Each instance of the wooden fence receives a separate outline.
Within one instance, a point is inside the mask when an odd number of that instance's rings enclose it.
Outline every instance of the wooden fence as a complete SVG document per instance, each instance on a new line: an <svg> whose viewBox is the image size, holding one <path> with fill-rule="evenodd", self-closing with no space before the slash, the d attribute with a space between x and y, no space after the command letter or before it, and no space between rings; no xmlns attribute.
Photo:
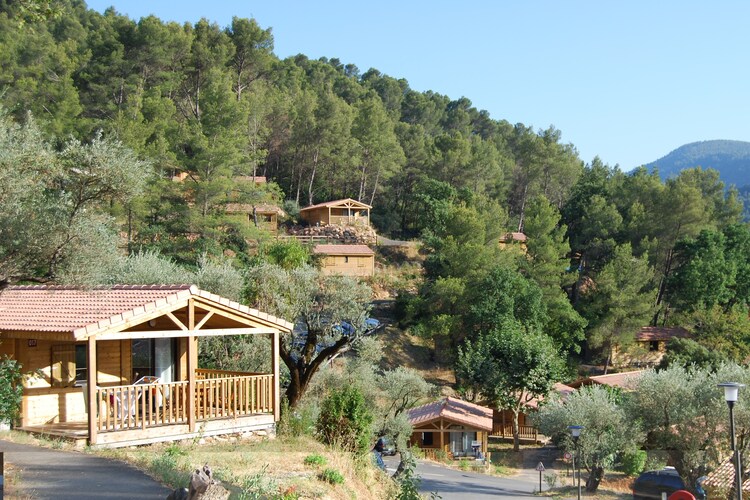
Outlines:
<svg viewBox="0 0 750 500"><path fill-rule="evenodd" d="M525 425L519 425L519 438L522 440L533 440L534 442L538 441L539 436L537 427ZM493 430L490 436L494 437L509 438L513 438L513 425L504 425L500 423L495 423L493 426Z"/></svg>
<svg viewBox="0 0 750 500"><path fill-rule="evenodd" d="M101 432L135 429L144 429L157 426L183 424L188 422L188 403L190 396L187 381L178 382L106 387L97 388L96 399L99 410L97 421L97 429ZM201 370L196 372L197 377L194 397L196 404L196 420L204 420L272 413L274 408L273 374L250 374L238 372L224 372L216 370Z"/></svg>

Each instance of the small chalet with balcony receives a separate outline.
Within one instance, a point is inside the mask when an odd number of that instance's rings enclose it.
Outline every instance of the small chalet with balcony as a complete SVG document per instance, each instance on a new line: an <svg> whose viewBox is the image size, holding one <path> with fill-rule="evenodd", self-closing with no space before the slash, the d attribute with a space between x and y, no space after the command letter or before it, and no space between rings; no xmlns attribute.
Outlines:
<svg viewBox="0 0 750 500"><path fill-rule="evenodd" d="M310 206L300 210L300 217L310 225L314 226L333 225L370 225L370 212L371 206L357 201L350 198L332 201Z"/></svg>
<svg viewBox="0 0 750 500"><path fill-rule="evenodd" d="M447 397L438 401L408 410L408 418L413 427L413 432L409 445L416 445L428 454L441 450L454 458L464 457L468 456L473 457L486 456L488 436L493 427L493 410L485 407L456 398Z"/></svg>
<svg viewBox="0 0 750 500"><path fill-rule="evenodd" d="M86 289L58 286L13 286L0 291L0 353L19 361L24 372L34 374L24 381L21 414L18 429L87 442L93 447L117 447L271 428L279 418L279 336L294 328L291 323L189 285L123 286ZM271 371L267 373L246 373L204 369L198 367L198 345L206 337L256 335L267 338Z"/></svg>

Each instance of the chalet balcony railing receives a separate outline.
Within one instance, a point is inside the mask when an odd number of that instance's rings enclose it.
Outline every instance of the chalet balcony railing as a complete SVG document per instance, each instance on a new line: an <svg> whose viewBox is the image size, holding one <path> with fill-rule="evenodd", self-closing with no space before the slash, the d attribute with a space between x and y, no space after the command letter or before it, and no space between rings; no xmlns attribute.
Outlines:
<svg viewBox="0 0 750 500"><path fill-rule="evenodd" d="M97 427L100 432L143 429L166 425L187 424L189 420L188 402L190 397L187 380L178 382L106 387L96 388L96 398L98 411ZM195 392L195 411L197 420L205 420L273 413L274 408L273 374L250 374L238 372L223 372L215 370L196 370L197 377Z"/></svg>
<svg viewBox="0 0 750 500"><path fill-rule="evenodd" d="M266 375L234 376L208 378L196 381L196 405L197 419L201 420L226 417L237 417L265 413L273 413L274 407L273 374L264 374Z"/></svg>
<svg viewBox="0 0 750 500"><path fill-rule="evenodd" d="M489 436L505 438L513 438L513 425L504 425L495 423L493 426L493 431ZM538 440L538 430L535 426L519 425L519 438L522 439L534 440L534 441Z"/></svg>

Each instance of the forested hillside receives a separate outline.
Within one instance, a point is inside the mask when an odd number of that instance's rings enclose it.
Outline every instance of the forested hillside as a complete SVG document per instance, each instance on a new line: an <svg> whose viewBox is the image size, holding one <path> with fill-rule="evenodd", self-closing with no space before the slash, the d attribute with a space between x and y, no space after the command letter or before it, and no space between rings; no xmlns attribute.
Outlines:
<svg viewBox="0 0 750 500"><path fill-rule="evenodd" d="M720 172L721 179L728 185L733 185L740 188L750 185L750 143L741 141L719 140L711 140L692 143L681 146L660 159L646 165L650 169L656 168L661 176L665 179L678 174L682 169L698 167L715 169Z"/></svg>
<svg viewBox="0 0 750 500"><path fill-rule="evenodd" d="M615 346L628 344L641 325L681 324L693 332L700 343L737 359L749 355L747 302L750 291L750 230L740 223L741 205L713 170L688 169L665 181L645 168L626 174L595 159L586 165L554 126L539 131L475 109L468 98L414 91L404 79L332 59L311 60L302 54L281 61L274 55L272 30L255 20L236 18L225 28L207 21L179 24L150 17L134 21L111 10L99 15L80 1L68 1L59 16L26 18L8 2L0 3L0 82L3 113L0 140L0 219L0 283L114 280L119 274L92 277L90 270L115 254L151 250L188 267L219 258L235 269L251 268L268 233L227 213L227 203L282 203L293 218L301 206L347 196L373 205L372 218L378 232L399 238L420 238L425 253L424 278L417 288L398 294L401 324L434 341L440 356L463 364L462 385L481 392L477 359L495 352L497 335L533 340L534 350L607 359ZM509 231L523 231L528 239L525 251L497 243ZM247 176L266 176L270 182L258 187Z"/></svg>

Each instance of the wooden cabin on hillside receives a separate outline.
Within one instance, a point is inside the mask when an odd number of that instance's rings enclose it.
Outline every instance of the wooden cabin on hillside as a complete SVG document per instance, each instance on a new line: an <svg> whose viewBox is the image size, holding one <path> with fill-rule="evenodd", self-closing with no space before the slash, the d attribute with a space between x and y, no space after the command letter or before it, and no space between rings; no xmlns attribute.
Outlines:
<svg viewBox="0 0 750 500"><path fill-rule="evenodd" d="M228 203L226 206L226 212L229 214L235 214L240 216L251 224L255 224L256 219L259 228L267 230L275 234L278 230L279 220L287 215L282 209L275 205L269 204L261 204L255 205L244 203Z"/></svg>
<svg viewBox="0 0 750 500"><path fill-rule="evenodd" d="M527 236L522 232L510 232L506 233L500 238L499 243L500 248L505 248L512 245L517 245L525 253L527 250Z"/></svg>
<svg viewBox="0 0 750 500"><path fill-rule="evenodd" d="M279 335L293 328L294 324L189 285L99 287L87 290L58 286L10 286L0 292L0 352L18 361L25 373L38 373L24 381L19 430L84 441L94 447L118 447L272 428L279 417ZM258 335L268 338L269 373L248 373L203 369L198 366L198 345L204 337Z"/></svg>
<svg viewBox="0 0 750 500"><path fill-rule="evenodd" d="M652 367L659 364L667 351L667 343L674 338L692 338L692 334L686 329L679 327L660 327L644 326L636 334L634 344L625 349L620 348L616 346L613 350L612 359L613 366L621 367Z"/></svg>
<svg viewBox="0 0 750 500"><path fill-rule="evenodd" d="M313 247L313 254L322 256L322 261L321 270L325 275L338 274L350 276L373 276L375 272L375 253L371 248L366 245L356 245L318 244Z"/></svg>
<svg viewBox="0 0 750 500"><path fill-rule="evenodd" d="M371 206L357 201L350 198L332 201L309 206L300 210L300 217L310 225L370 225L370 212Z"/></svg>
<svg viewBox="0 0 750 500"><path fill-rule="evenodd" d="M480 451L483 457L487 452L488 435L492 430L492 422L493 410L485 407L456 398L447 397L438 401L408 410L408 418L413 427L413 433L410 439L410 445L416 445L428 454L441 450L449 456L454 458L465 457L476 457Z"/></svg>

